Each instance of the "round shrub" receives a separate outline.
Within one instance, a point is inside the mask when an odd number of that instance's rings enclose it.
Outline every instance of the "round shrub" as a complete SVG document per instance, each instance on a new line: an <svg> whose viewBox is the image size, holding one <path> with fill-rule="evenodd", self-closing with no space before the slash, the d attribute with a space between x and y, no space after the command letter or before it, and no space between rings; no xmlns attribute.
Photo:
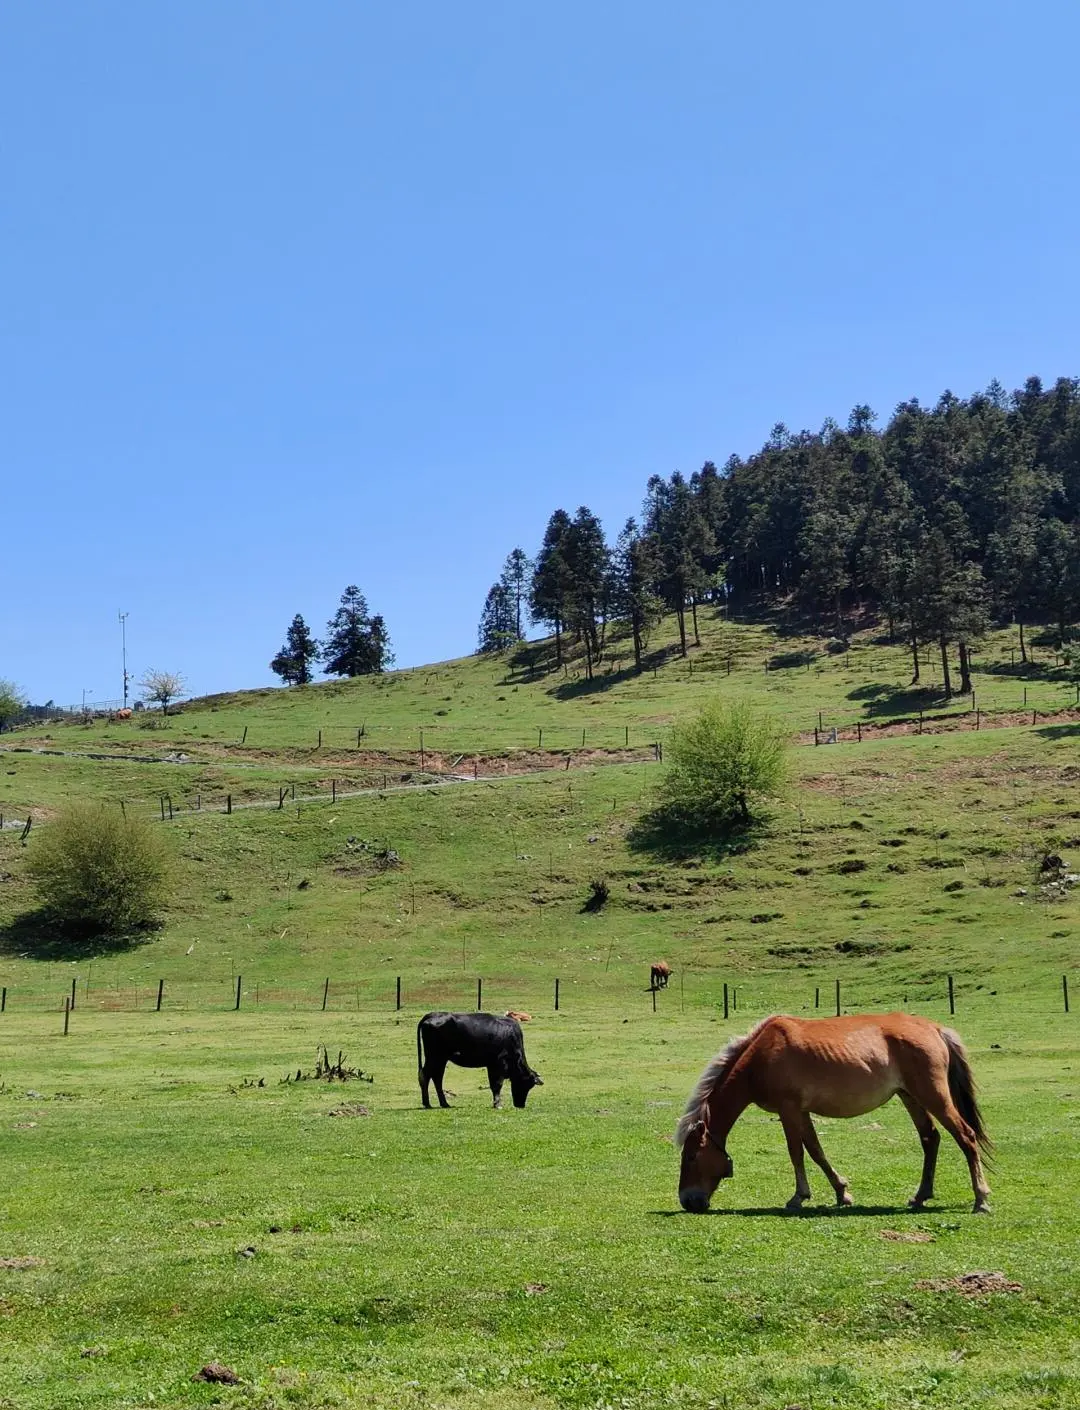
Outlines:
<svg viewBox="0 0 1080 1410"><path fill-rule="evenodd" d="M76 804L65 810L36 836L28 868L35 881L42 904L64 925L87 935L118 936L153 925L158 920L168 892L169 857L163 837L150 823L124 817L119 811L90 804Z"/></svg>
<svg viewBox="0 0 1080 1410"><path fill-rule="evenodd" d="M755 803L782 791L786 770L786 741L771 719L755 712L749 705L741 702L725 707L717 703L709 704L694 718L676 727L669 749L670 767L662 785L666 802L677 814L705 825L745 824L750 821Z"/></svg>

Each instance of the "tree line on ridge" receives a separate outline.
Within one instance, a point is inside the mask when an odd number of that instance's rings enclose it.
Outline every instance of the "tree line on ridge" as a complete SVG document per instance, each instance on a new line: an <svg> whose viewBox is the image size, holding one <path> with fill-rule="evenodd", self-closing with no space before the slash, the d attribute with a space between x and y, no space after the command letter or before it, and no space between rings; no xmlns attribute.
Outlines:
<svg viewBox="0 0 1080 1410"><path fill-rule="evenodd" d="M720 469L711 460L690 476L650 477L640 518L629 518L612 545L606 541L600 521L587 507L553 512L534 560L515 548L487 596L478 630L480 651L501 651L523 635L523 609L554 636L556 664L562 665L567 636L580 646L587 676L591 678L610 624L618 624L632 642L636 669L641 670L650 631L666 611L677 616L680 652L686 656L690 637L699 644L697 609L702 602L757 596L786 600L815 616L821 629L844 640L853 614L869 608L911 646L914 683L919 681L919 645L940 647L945 692L953 693L950 648L955 646L961 692L970 690L969 646L995 621L1018 623L1021 660L1028 660L1024 627L1049 622L1060 645L1080 614L1080 380L1063 377L1047 388L1034 376L1010 395L997 383L964 400L947 391L929 408L914 399L900 403L883 429L865 404L853 409L844 427L829 419L818 432L792 432L778 423L761 449L744 460L733 454Z"/></svg>

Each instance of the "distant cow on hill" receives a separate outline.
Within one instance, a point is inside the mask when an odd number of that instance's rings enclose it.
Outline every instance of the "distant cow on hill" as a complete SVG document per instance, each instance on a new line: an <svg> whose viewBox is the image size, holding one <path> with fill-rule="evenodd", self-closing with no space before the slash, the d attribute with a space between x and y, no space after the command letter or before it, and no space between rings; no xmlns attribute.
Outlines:
<svg viewBox="0 0 1080 1410"><path fill-rule="evenodd" d="M122 708L114 712L113 718L117 720L127 720L131 718L132 714L132 710L129 708Z"/></svg>
<svg viewBox="0 0 1080 1410"><path fill-rule="evenodd" d="M670 979L671 971L669 964L663 961L653 962L651 968L650 987L654 989L666 988Z"/></svg>
<svg viewBox="0 0 1080 1410"><path fill-rule="evenodd" d="M435 1012L424 1015L417 1027L418 1078L424 1107L430 1108L428 1084L433 1081L441 1108L449 1107L441 1085L448 1061L470 1068L486 1067L495 1109L501 1107L501 1091L504 1080L510 1081L514 1107L524 1108L530 1089L544 1083L526 1061L522 1029L517 1019L484 1013L458 1013Z"/></svg>

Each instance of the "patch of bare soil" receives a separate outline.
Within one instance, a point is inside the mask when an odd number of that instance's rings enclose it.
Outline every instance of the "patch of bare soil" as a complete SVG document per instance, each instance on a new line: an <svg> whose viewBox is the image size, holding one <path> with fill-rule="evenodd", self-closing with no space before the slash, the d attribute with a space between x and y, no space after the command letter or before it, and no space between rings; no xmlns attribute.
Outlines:
<svg viewBox="0 0 1080 1410"><path fill-rule="evenodd" d="M1010 1280L1001 1272L976 1271L945 1279L926 1279L917 1281L914 1285L916 1289L936 1292L955 1291L967 1296L980 1296L998 1292L1017 1293L1024 1290L1021 1283Z"/></svg>
<svg viewBox="0 0 1080 1410"><path fill-rule="evenodd" d="M920 1231L901 1231L888 1229L878 1231L879 1238L892 1242L914 1244L924 1244L936 1242L934 1236L928 1233Z"/></svg>
<svg viewBox="0 0 1080 1410"><path fill-rule="evenodd" d="M44 1259L32 1256L17 1256L15 1257L0 1257L0 1269L23 1270L44 1266Z"/></svg>
<svg viewBox="0 0 1080 1410"><path fill-rule="evenodd" d="M345 1103L329 1110L328 1117L370 1117L370 1110L365 1106L358 1103Z"/></svg>

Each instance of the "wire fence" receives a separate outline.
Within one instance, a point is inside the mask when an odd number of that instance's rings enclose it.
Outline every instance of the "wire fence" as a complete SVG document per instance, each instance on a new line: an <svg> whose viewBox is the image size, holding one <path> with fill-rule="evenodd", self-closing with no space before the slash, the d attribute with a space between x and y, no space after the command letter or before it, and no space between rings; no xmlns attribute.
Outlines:
<svg viewBox="0 0 1080 1410"><path fill-rule="evenodd" d="M515 979L503 973L476 974L464 968L460 975L398 974L390 966L373 975L339 971L292 983L259 973L256 966L208 981L155 977L149 965L134 975L93 963L84 967L54 964L48 977L0 986L0 1041L4 1023L20 1016L54 1015L67 1031L80 1014L181 1014L324 1013L332 1016L414 1014L433 1009L527 1012L530 1019L569 1014L626 1017L702 1012L725 1022L755 1021L773 1012L787 1012L814 1017L899 1009L959 1023L964 1015L1036 1021L1075 1013L1080 971L1015 980L1014 974L984 975L978 983L943 972L904 979L765 971L738 972L675 967L665 985L654 983L648 966L620 965L618 974L595 975L575 970L557 974L532 972Z"/></svg>

